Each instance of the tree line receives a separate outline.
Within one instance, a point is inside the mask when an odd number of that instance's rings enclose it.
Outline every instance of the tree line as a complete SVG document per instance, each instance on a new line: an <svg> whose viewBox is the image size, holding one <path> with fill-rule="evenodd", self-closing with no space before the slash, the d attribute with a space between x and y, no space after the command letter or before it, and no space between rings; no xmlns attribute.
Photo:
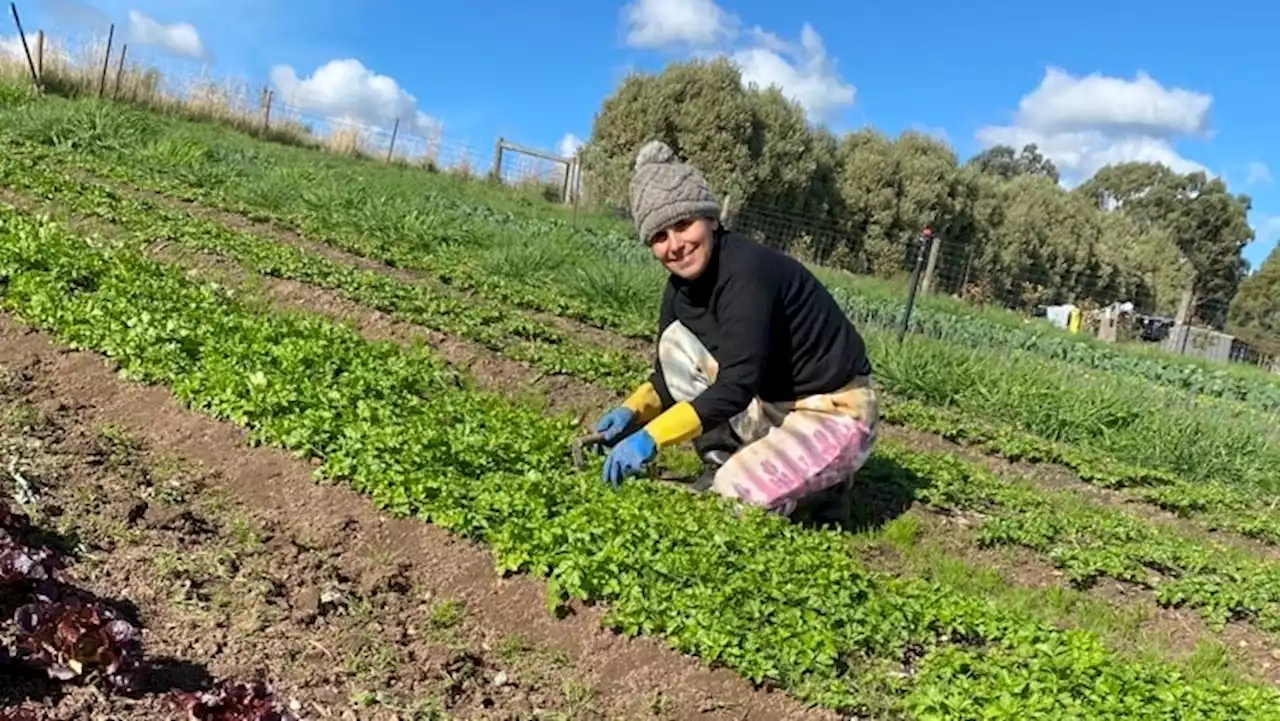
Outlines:
<svg viewBox="0 0 1280 721"><path fill-rule="evenodd" d="M1109 166L1069 191L1060 185L1058 169L1032 145L1017 149L998 145L962 162L947 144L926 134L908 130L894 139L870 127L840 135L809 123L801 107L776 88L744 88L738 68L723 58L669 64L660 74L630 74L601 105L581 154L583 197L624 213L635 150L647 139L659 137L700 168L730 205L734 217L787 217L805 222L774 223L766 241L815 261L859 273L891 278L909 272L916 257L915 239L926 225L941 237L941 250L933 260L933 290L1026 311L1038 304L1073 302L1091 308L1129 300L1142 312L1173 316L1240 335L1266 352L1280 352L1280 259L1276 254L1252 277L1240 253L1254 235L1246 219L1252 199L1201 173L1180 174L1161 164L1131 162Z"/></svg>

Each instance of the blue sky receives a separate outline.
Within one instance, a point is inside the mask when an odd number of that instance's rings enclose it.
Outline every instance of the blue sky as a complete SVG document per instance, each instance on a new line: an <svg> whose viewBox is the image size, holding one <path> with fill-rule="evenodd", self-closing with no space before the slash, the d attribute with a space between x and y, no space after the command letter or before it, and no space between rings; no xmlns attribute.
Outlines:
<svg viewBox="0 0 1280 721"><path fill-rule="evenodd" d="M762 83L776 82L806 107L812 119L840 132L869 124L892 134L914 127L943 136L964 158L995 142L1036 142L1071 177L1085 177L1105 163L1130 159L1161 160L1180 170L1204 168L1253 198L1252 222L1259 237L1245 252L1256 268L1280 237L1280 193L1271 175L1280 176L1280 142L1270 127L1280 104L1268 81L1280 58L1272 36L1280 23L1280 9L1254 0L1220 0L1207 7L1181 0L1084 1L1035 11L1026 3L974 0L967 2L850 3L833 0L636 0L629 2L566 0L556 3L474 0L449 11L444 3L265 0L25 0L19 3L26 27L68 37L114 20L118 37L132 41L129 55L159 64L172 73L236 78L273 86L306 111L386 125L397 115L410 136L439 127L443 144L469 148L483 160L497 135L547 150L565 146L566 136L589 137L593 114L628 69L657 70L667 61L724 53L739 61L748 77Z"/></svg>

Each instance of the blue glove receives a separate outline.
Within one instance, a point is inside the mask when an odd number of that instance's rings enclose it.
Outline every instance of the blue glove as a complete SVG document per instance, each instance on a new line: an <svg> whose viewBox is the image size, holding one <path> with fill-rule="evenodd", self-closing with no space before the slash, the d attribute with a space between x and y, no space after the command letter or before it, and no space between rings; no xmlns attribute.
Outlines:
<svg viewBox="0 0 1280 721"><path fill-rule="evenodd" d="M624 478L639 471L657 455L657 444L647 430L642 429L627 437L610 452L604 464L604 481L616 489Z"/></svg>
<svg viewBox="0 0 1280 721"><path fill-rule="evenodd" d="M623 432L636 415L632 410L624 406L620 406L610 411L599 420L595 427L595 431L604 434L604 443L611 443Z"/></svg>

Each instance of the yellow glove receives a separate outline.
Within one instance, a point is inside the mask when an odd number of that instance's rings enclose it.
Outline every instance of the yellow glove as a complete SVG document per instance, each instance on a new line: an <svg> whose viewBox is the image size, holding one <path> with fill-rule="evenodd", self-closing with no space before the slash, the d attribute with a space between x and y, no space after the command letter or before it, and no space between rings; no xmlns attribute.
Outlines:
<svg viewBox="0 0 1280 721"><path fill-rule="evenodd" d="M661 399L651 382L645 382L623 402L623 406L633 411L638 422L646 424L645 427L659 447L677 444L696 438L702 433L701 420L689 402L680 402L663 412Z"/></svg>
<svg viewBox="0 0 1280 721"><path fill-rule="evenodd" d="M645 429L652 437L659 448L680 443L694 439L701 435L702 431L701 421L692 405L687 402L678 402L646 425Z"/></svg>
<svg viewBox="0 0 1280 721"><path fill-rule="evenodd" d="M622 404L626 408L632 411L637 422L646 423L659 415L662 411L662 401L655 388L651 382L645 382L634 391Z"/></svg>

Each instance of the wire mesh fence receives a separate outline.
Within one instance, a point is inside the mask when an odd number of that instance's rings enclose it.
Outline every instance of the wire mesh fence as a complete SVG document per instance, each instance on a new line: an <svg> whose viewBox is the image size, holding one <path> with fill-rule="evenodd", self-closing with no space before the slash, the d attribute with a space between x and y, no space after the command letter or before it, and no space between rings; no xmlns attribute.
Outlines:
<svg viewBox="0 0 1280 721"><path fill-rule="evenodd" d="M859 275L878 277L905 299L899 323L900 335L911 323L911 316L922 296L946 296L970 308L995 307L1016 312L1027 319L1038 318L1067 331L1107 342L1148 344L1173 353L1226 362L1249 363L1280 373L1280 358L1264 353L1238 338L1208 326L1225 324L1228 303L1218 298L1198 298L1193 291L1191 270L1175 263L1151 268L1147 273L1122 272L1106 265L1085 243L1075 250L1037 245L1033 237L1019 247L985 245L968 232L954 235L926 226L873 233L853 219L836 220L767 207L752 206L734 211L727 221L733 229L810 262Z"/></svg>

